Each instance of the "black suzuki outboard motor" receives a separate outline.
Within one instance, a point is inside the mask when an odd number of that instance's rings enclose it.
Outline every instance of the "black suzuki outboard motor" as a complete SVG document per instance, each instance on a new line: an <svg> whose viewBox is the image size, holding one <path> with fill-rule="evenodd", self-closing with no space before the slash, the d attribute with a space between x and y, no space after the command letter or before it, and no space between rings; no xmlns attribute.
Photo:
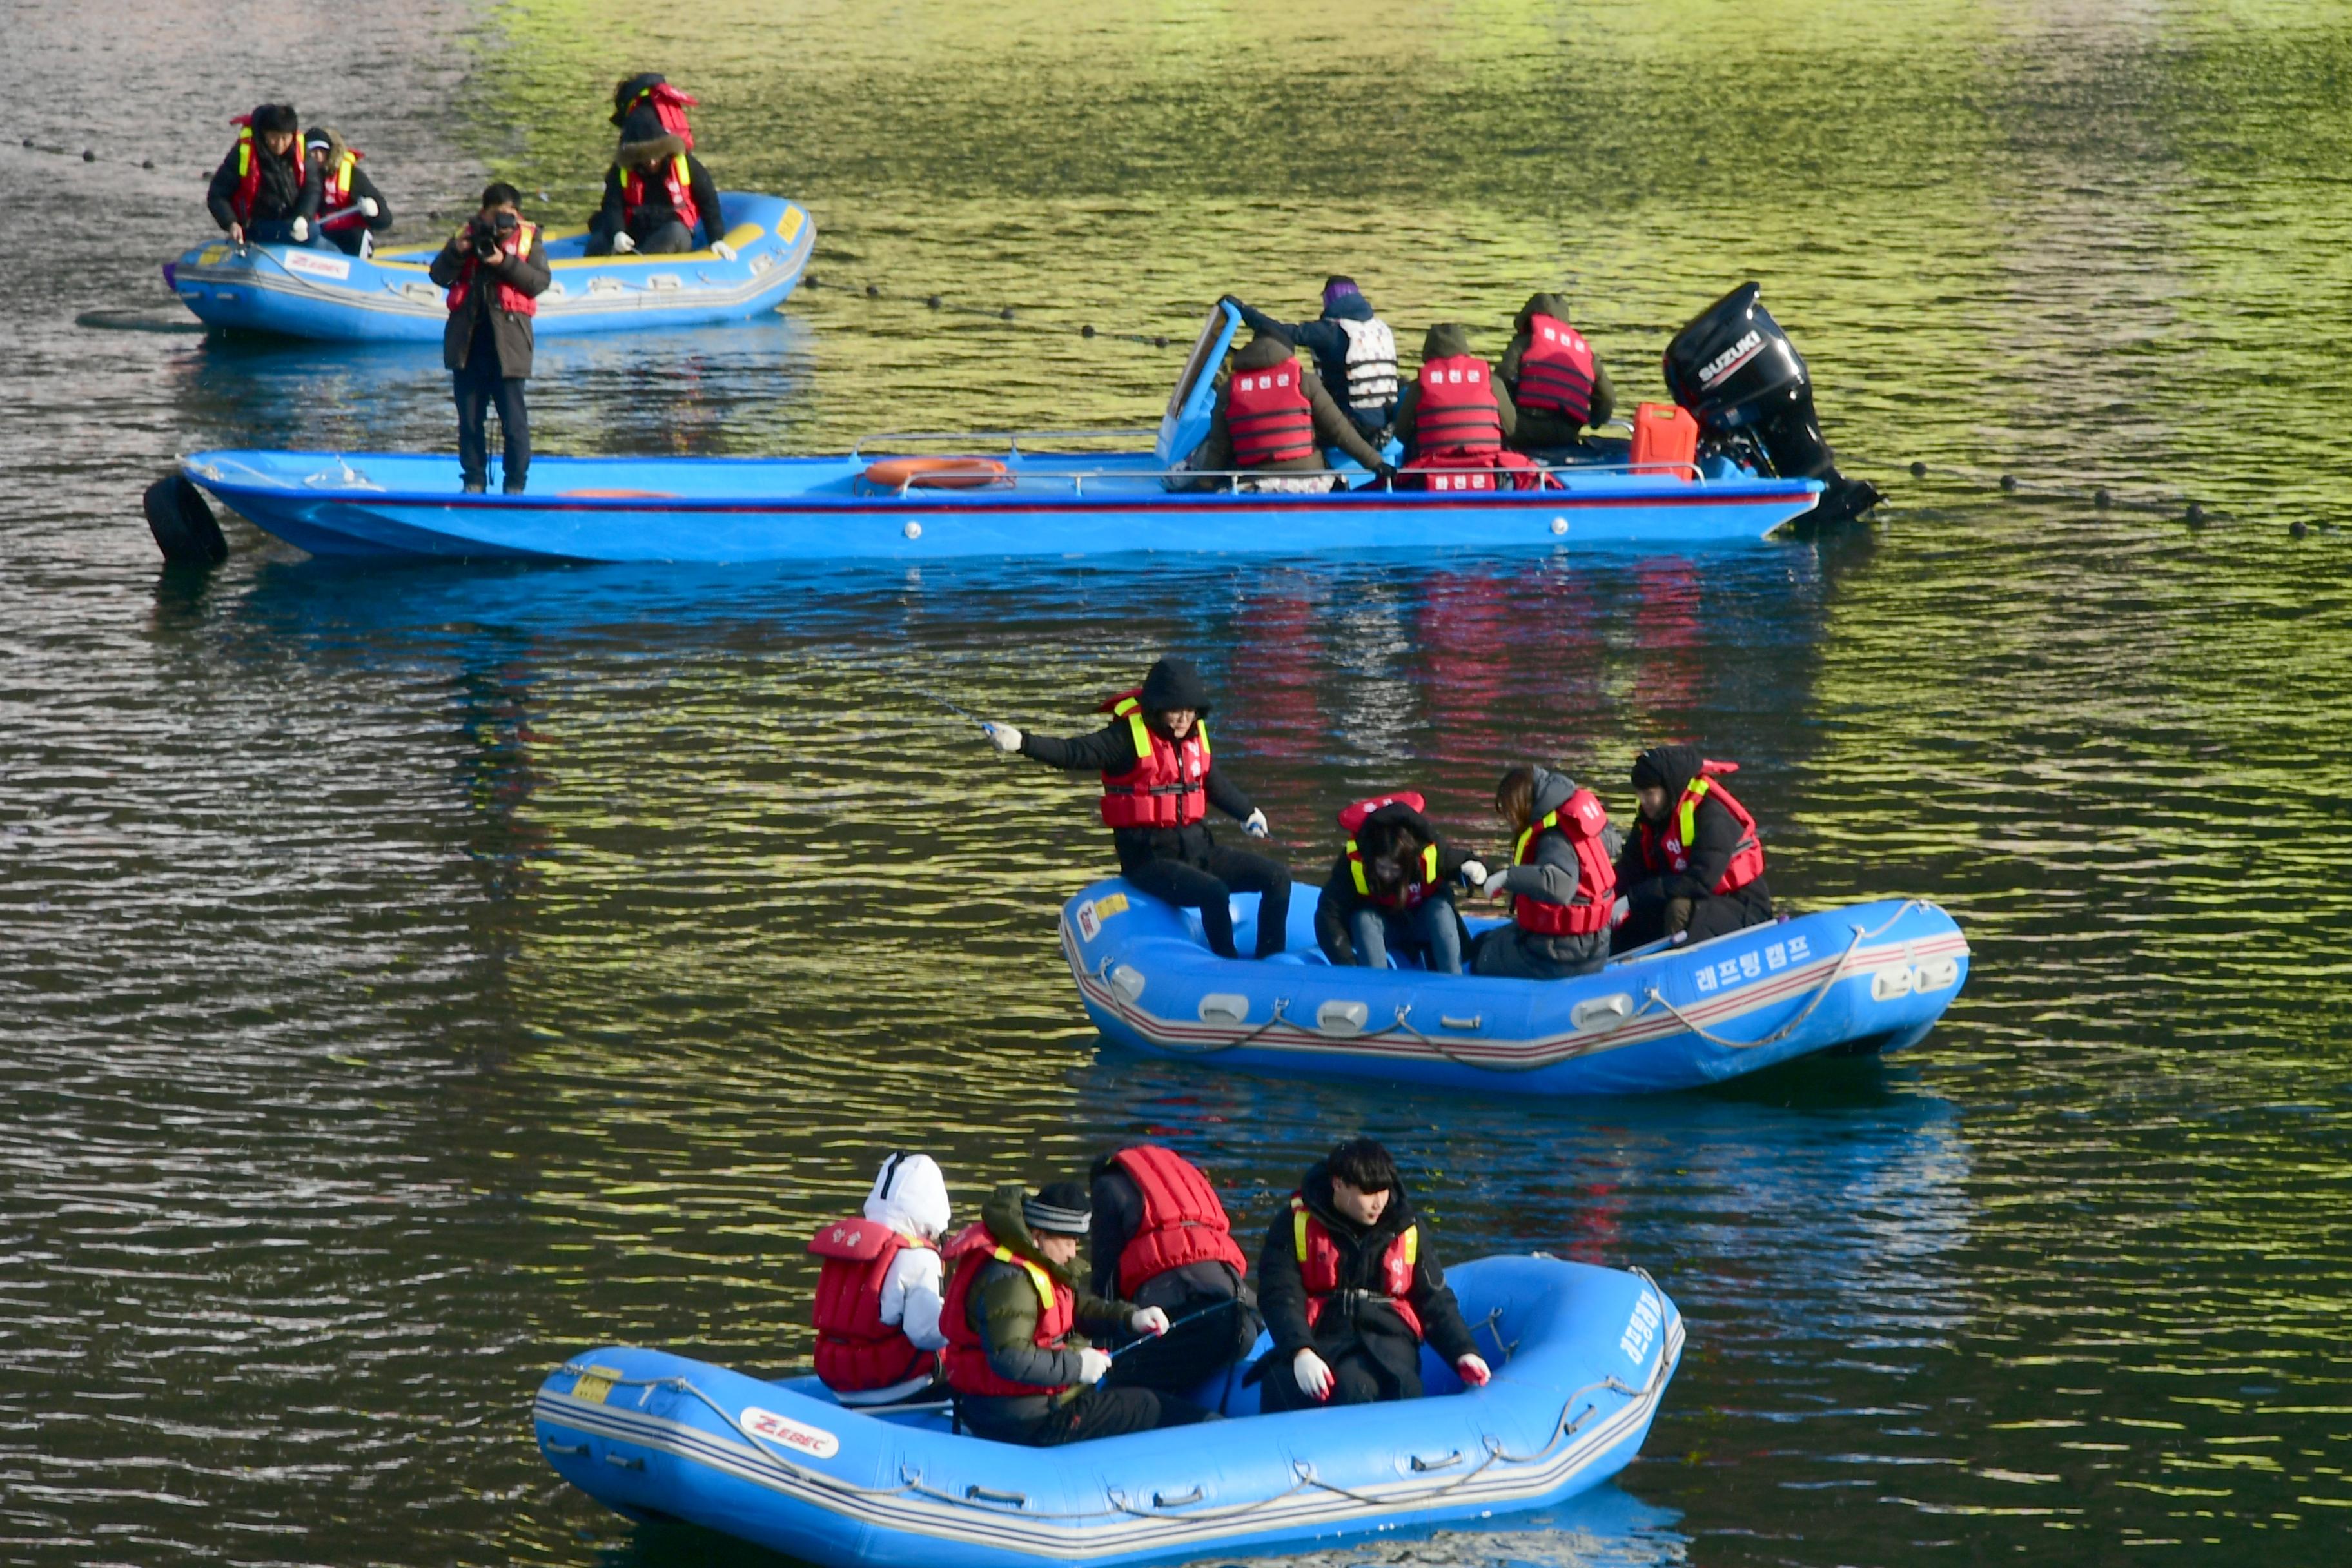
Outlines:
<svg viewBox="0 0 2352 1568"><path fill-rule="evenodd" d="M1817 507L1800 521L1818 527L1858 519L1882 498L1869 483L1842 478L1818 425L1806 363L1759 300L1760 284L1750 280L1717 301L1677 333L1664 353L1664 375L1671 395L1698 421L1703 437L1717 450L1743 456L1777 477L1820 479L1826 487Z"/></svg>

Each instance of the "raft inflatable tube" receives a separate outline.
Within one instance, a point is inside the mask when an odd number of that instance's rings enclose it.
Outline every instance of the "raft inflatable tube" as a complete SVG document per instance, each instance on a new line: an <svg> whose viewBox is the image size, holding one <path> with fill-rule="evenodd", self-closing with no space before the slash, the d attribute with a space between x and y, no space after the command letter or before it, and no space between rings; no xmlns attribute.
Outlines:
<svg viewBox="0 0 2352 1568"><path fill-rule="evenodd" d="M1883 1055L1919 1042L1965 983L1970 950L1956 921L1926 900L1878 900L1800 916L1690 945L1617 960L1595 975L1548 982L1331 966L1315 943L1312 892L1292 900L1286 953L1267 962L1221 959L1209 951L1198 919L1114 879L1093 885L1064 906L1060 938L1087 1013L1105 1037L1133 1049L1226 1068L1297 1075L1376 1079L1510 1094L1629 1094L1697 1088L1809 1055ZM1234 900L1238 951L1255 951L1256 896ZM1503 923L1481 917L1473 931Z"/></svg>
<svg viewBox="0 0 2352 1568"><path fill-rule="evenodd" d="M721 194L732 260L710 249L677 254L589 258L583 227L547 227L543 232L553 282L537 300L535 331L541 336L692 326L745 319L777 308L798 284L813 247L816 229L803 207L779 196L731 192ZM445 290L432 282L427 272L444 240L378 249L363 259L330 247L213 242L191 249L163 269L167 285L199 319L215 327L313 340L377 342L439 342L446 319Z"/></svg>
<svg viewBox="0 0 2352 1568"><path fill-rule="evenodd" d="M536 1441L555 1469L574 1486L631 1519L682 1519L827 1568L995 1568L1047 1563L1132 1564L1264 1552L1399 1530L1475 1521L1554 1505L1613 1476L1638 1453L1682 1352L1684 1329L1675 1306L1645 1276L1538 1256L1486 1258L1449 1270L1449 1279L1495 1373L1486 1388L1467 1391L1433 1353L1423 1351L1422 1401L1260 1415L1255 1389L1232 1373L1205 1396L1228 1420L1038 1451L956 1434L936 1406L877 1415L842 1408L812 1376L768 1383L661 1351L608 1346L573 1358L541 1384L534 1406Z"/></svg>

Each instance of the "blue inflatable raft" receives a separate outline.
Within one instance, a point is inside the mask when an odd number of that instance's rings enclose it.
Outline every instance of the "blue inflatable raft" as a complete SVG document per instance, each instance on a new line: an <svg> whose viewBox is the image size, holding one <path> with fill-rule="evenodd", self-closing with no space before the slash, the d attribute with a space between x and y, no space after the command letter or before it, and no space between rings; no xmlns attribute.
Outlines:
<svg viewBox="0 0 2352 1568"><path fill-rule="evenodd" d="M1789 919L1687 946L1628 956L1587 977L1543 982L1330 966L1314 941L1312 890L1292 901L1286 953L1267 962L1221 959L1209 951L1198 919L1112 879L1092 885L1064 906L1060 939L1088 1015L1107 1038L1138 1050L1278 1073L1380 1079L1517 1094L1624 1094L1680 1089L1719 1081L1808 1055L1890 1053L1923 1039L1958 992L1969 970L1969 945L1942 909L1922 900L1879 900ZM1237 946L1254 950L1257 899L1234 899ZM1476 918L1473 931L1500 922Z"/></svg>
<svg viewBox="0 0 2352 1568"><path fill-rule="evenodd" d="M708 249L685 254L588 258L584 228L548 228L545 244L554 282L539 299L535 331L543 336L695 325L743 319L778 306L799 281L814 245L815 226L799 205L771 195L725 192L722 211L733 221L724 239L737 253L730 261ZM439 342L447 316L443 289L430 281L428 268L443 241L380 249L364 259L329 247L214 242L190 250L164 269L167 284L197 317L213 326L310 339L348 342Z"/></svg>
<svg viewBox="0 0 2352 1568"><path fill-rule="evenodd" d="M1256 1391L1232 1376L1207 1396L1233 1417L1224 1422L1037 1451L957 1435L937 1406L874 1415L840 1407L812 1376L769 1383L659 1351L607 1347L576 1357L543 1383L534 1405L536 1440L559 1474L626 1516L683 1519L828 1568L999 1568L1052 1563L1129 1564L1268 1551L1400 1529L1475 1521L1551 1505L1611 1478L1637 1454L1679 1358L1685 1332L1675 1305L1644 1276L1540 1257L1482 1258L1447 1275L1496 1373L1485 1390L1467 1391L1433 1352L1423 1352L1428 1398L1410 1403L1257 1415Z"/></svg>

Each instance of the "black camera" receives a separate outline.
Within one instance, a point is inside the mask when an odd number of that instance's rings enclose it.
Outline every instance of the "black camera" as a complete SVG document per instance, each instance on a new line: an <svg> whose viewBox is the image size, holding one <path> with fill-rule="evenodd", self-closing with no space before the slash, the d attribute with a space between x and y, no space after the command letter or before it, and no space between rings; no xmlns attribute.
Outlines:
<svg viewBox="0 0 2352 1568"><path fill-rule="evenodd" d="M518 228L519 221L511 212L501 211L489 215L478 215L470 223L470 239L475 255L482 261L495 260L501 253L502 241Z"/></svg>

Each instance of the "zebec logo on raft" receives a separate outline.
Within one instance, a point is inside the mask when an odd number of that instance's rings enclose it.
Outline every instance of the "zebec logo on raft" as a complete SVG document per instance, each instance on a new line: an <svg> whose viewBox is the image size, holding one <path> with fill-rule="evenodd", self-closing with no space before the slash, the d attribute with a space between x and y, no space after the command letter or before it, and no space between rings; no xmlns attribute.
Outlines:
<svg viewBox="0 0 2352 1568"><path fill-rule="evenodd" d="M747 1406L742 1410L739 1425L754 1436L817 1459L831 1458L840 1450L839 1439L829 1431L792 1419L762 1408Z"/></svg>

